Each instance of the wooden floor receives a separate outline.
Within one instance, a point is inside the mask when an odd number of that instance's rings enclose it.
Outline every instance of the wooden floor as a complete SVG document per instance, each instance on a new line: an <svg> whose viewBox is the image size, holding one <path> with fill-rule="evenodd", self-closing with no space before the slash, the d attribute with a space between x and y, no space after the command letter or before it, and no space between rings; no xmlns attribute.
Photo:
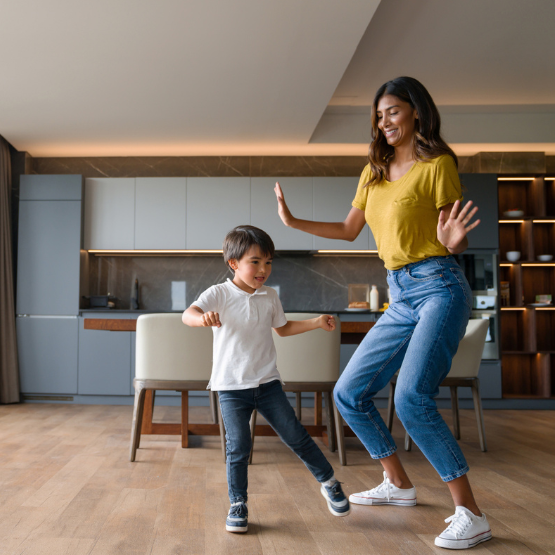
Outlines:
<svg viewBox="0 0 555 555"><path fill-rule="evenodd" d="M143 436L136 463L128 462L131 407L40 404L0 406L0 554L51 555L203 554L268 555L354 554L358 555L446 553L433 545L434 537L446 526L442 520L454 513L448 490L416 447L411 453L399 452L418 491L418 507L373 507L353 506L350 517L336 518L329 513L316 482L303 465L276 437L257 437L254 463L249 472L249 534L237 536L224 531L228 504L225 470L218 437L191 437L191 448L181 450L178 436ZM481 453L473 412L461 411L462 445L471 467L470 478L480 507L488 516L495 539L474 549L472 553L515 554L555 554L555 411L484 411L489 452ZM338 456L322 446L347 494L379 485L382 478L380 463L371 460L356 438L347 438L348 467L339 467ZM164 420L179 419L179 408L156 408L156 415ZM208 421L208 409L192 408L191 421ZM393 437L402 445L402 429L396 420ZM306 410L306 422L310 422L311 412Z"/></svg>

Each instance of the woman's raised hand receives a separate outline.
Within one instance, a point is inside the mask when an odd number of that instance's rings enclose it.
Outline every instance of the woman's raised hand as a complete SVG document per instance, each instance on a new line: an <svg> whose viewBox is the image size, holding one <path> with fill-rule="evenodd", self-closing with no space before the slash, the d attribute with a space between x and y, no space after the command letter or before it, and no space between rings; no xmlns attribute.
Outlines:
<svg viewBox="0 0 555 555"><path fill-rule="evenodd" d="M446 215L448 206L441 209L438 222L437 231L438 240L446 247L451 250L456 250L457 248L465 238L468 232L478 226L481 220L477 220L471 224L467 225L479 209L475 206L469 213L469 210L473 203L469 200L459 213L460 205L460 201L458 200L453 204L448 216Z"/></svg>
<svg viewBox="0 0 555 555"><path fill-rule="evenodd" d="M274 189L277 198L278 204L278 213L283 222L287 226L289 226L294 218L291 213L285 202L283 192L278 182L276 182Z"/></svg>

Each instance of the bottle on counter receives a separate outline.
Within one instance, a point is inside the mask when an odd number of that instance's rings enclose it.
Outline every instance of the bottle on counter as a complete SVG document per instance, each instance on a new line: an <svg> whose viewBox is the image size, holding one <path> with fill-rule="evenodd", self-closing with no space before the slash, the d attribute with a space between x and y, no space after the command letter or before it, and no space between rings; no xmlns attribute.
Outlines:
<svg viewBox="0 0 555 555"><path fill-rule="evenodd" d="M379 293L376 285L372 285L372 288L370 292L370 310L373 311L378 311L379 309Z"/></svg>

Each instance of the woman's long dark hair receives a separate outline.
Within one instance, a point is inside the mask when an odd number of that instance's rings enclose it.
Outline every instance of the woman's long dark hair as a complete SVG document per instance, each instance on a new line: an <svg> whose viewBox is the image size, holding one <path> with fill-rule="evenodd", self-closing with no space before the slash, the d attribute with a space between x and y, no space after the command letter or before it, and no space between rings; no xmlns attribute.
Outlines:
<svg viewBox="0 0 555 555"><path fill-rule="evenodd" d="M458 167L458 159L453 151L442 138L440 132L441 117L431 96L425 87L416 79L409 77L398 77L382 85L377 91L373 102L371 115L372 127L372 140L369 148L368 159L371 169L371 179L367 185L378 183L386 177L387 166L394 153L394 148L388 144L384 135L378 128L377 106L380 99L386 95L392 95L409 104L417 111L418 117L415 123L415 130L413 146L415 161L421 161L433 159L445 154L451 155Z"/></svg>

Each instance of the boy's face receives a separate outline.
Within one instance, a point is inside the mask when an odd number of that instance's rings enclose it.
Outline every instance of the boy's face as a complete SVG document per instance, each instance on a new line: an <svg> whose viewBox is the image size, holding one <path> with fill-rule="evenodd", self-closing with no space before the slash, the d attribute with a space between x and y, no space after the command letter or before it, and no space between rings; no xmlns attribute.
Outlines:
<svg viewBox="0 0 555 555"><path fill-rule="evenodd" d="M263 285L271 274L272 266L272 258L262 252L258 246L254 245L248 250L240 260L230 259L229 264L235 273L233 283L243 290L251 294L253 293Z"/></svg>

